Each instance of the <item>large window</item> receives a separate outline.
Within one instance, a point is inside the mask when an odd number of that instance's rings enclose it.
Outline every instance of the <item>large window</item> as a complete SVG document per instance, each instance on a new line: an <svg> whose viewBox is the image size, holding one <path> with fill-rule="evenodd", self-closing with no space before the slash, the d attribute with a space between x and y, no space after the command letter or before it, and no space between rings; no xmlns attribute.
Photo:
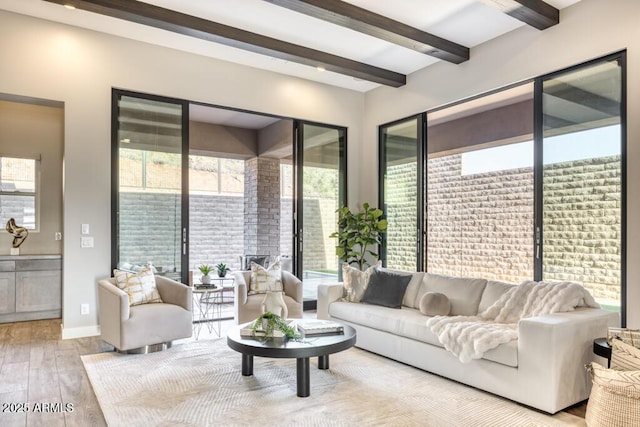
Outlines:
<svg viewBox="0 0 640 427"><path fill-rule="evenodd" d="M0 157L0 222L3 226L10 218L14 218L17 224L30 230L37 230L38 226L37 208L38 204L38 192L39 160L30 158Z"/></svg>
<svg viewBox="0 0 640 427"><path fill-rule="evenodd" d="M418 252L425 251L425 271L450 275L479 277L516 283L526 280L571 281L584 285L604 308L621 312L621 324L625 325L625 239L625 158L624 53L534 79L530 82L426 113L426 137L420 140L426 150L424 224L408 216L401 220L402 205L393 202L401 196L412 203L420 196L421 178L413 178L420 156L401 129L414 118L381 127L381 191L389 219L388 235L383 250L390 266L411 269L394 255L405 252L418 240ZM396 169L412 177L405 182ZM417 238L409 231L415 224L418 229ZM426 233L425 243L419 244L420 233ZM413 190L409 189L409 181L415 182Z"/></svg>
<svg viewBox="0 0 640 427"><path fill-rule="evenodd" d="M422 208L422 195L423 153L422 149L424 114L381 127L380 139L381 202L388 224L388 229L384 236L382 255L383 265L390 268L414 271L422 269L422 240L421 225L423 221Z"/></svg>

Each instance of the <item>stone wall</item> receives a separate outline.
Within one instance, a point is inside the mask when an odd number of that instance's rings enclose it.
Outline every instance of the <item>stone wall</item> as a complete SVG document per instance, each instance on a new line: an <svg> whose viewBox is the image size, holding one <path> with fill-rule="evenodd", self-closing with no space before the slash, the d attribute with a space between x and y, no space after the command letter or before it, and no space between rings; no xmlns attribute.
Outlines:
<svg viewBox="0 0 640 427"><path fill-rule="evenodd" d="M386 264L388 268L415 271L417 267L416 263L417 213L417 188L416 184L417 174L417 162L390 166L387 169L387 179L385 193L385 205L388 224L388 230L385 237L387 242Z"/></svg>
<svg viewBox="0 0 640 427"><path fill-rule="evenodd" d="M482 277L516 283L533 278L533 174L531 168L525 168L461 176L461 154L429 159L427 208L428 222L427 271L460 276ZM544 249L543 276L545 280L568 280L583 283L601 302L619 304L621 285L620 252L621 225L620 156L615 156L546 165L544 173ZM389 168L387 197L389 202L388 267L412 269L415 256L415 164Z"/></svg>
<svg viewBox="0 0 640 427"><path fill-rule="evenodd" d="M431 272L469 277L480 277L517 283L533 277L533 168L525 168L461 176L461 154L448 156L430 159L428 163L428 190L427 203L428 229L427 270Z"/></svg>
<svg viewBox="0 0 640 427"><path fill-rule="evenodd" d="M602 158L581 160L568 163L562 163L545 166L544 175L544 221L545 225L543 240L544 249L543 272L544 278L549 280L582 282L601 302L620 304L621 280L621 173L619 155Z"/></svg>
<svg viewBox="0 0 640 427"><path fill-rule="evenodd" d="M337 226L337 215L335 211L337 210L336 199L332 198L317 198L315 199L305 199L304 224L303 228L304 238L304 252L303 256L304 262L303 270L324 270L337 271L338 264L338 260L335 254L336 238L329 238L329 235L334 232Z"/></svg>

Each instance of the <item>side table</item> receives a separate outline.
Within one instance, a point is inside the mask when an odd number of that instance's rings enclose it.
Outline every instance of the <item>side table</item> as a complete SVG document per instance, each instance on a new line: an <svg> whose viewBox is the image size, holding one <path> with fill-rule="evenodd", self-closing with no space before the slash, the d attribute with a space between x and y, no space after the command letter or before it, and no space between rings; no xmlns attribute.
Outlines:
<svg viewBox="0 0 640 427"><path fill-rule="evenodd" d="M197 285L193 287L193 322L195 339L198 340L200 331L203 323L206 323L209 332L215 331L219 338L221 334L221 302L224 289L221 287L214 288L206 287L199 287ZM217 329L211 324L217 321ZM196 312L196 305L198 309Z"/></svg>
<svg viewBox="0 0 640 427"><path fill-rule="evenodd" d="M611 360L612 349L608 342L606 338L598 338L593 341L593 352L597 355L603 357L607 359L607 368L609 368Z"/></svg>

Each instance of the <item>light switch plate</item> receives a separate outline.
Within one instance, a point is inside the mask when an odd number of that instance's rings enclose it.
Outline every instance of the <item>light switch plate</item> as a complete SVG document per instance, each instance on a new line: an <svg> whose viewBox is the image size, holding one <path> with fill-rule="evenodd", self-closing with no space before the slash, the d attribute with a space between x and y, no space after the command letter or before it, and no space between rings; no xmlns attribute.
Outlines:
<svg viewBox="0 0 640 427"><path fill-rule="evenodd" d="M90 225L88 224L82 224L81 229L81 234L86 235L90 234Z"/></svg>
<svg viewBox="0 0 640 427"><path fill-rule="evenodd" d="M92 237L81 237L81 248L93 248L94 246L94 238Z"/></svg>

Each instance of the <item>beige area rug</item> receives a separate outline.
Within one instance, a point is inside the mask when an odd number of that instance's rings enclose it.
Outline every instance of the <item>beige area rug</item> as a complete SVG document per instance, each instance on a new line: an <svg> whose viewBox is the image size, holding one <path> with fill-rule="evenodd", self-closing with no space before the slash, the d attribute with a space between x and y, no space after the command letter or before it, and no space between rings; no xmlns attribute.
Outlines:
<svg viewBox="0 0 640 427"><path fill-rule="evenodd" d="M584 419L563 412L550 416L524 407L512 402L356 348L330 355L330 370L317 370L316 359L312 360L310 398L296 397L296 362L292 359L278 359L254 358L254 376L246 377L241 376L241 355L228 348L224 338L178 345L164 352L145 355L124 355L116 353L105 353L83 356L82 360L107 422L111 426L321 426L549 426L585 426Z"/></svg>

